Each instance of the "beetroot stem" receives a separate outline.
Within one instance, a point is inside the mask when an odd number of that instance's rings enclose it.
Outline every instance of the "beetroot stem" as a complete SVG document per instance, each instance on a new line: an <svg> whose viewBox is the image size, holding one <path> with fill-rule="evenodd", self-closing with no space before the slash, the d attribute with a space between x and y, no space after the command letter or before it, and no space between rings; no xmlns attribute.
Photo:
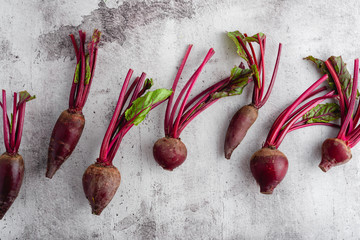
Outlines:
<svg viewBox="0 0 360 240"><path fill-rule="evenodd" d="M172 122L169 122L170 113L173 100L175 93L176 88L186 62L189 55L192 47L194 45L189 45L187 49L184 57L182 61L173 83L172 90L173 92L171 96L169 97L166 109L164 123L164 131L166 136L168 136L171 130L170 128L172 127Z"/></svg>
<svg viewBox="0 0 360 240"><path fill-rule="evenodd" d="M345 119L345 105L344 98L340 82L338 77L332 65L328 59L326 62L325 60L325 64L329 71L333 79L339 96L339 100L341 115L341 123L343 123Z"/></svg>
<svg viewBox="0 0 360 240"><path fill-rule="evenodd" d="M288 117L295 108L309 96L312 92L314 90L323 82L329 77L326 75L324 75L313 84L302 94L287 108L284 111L281 115L280 119L276 120L271 130L270 130L269 134L265 143L265 146L272 146L284 123L288 121Z"/></svg>
<svg viewBox="0 0 360 240"><path fill-rule="evenodd" d="M7 152L10 152L9 139L8 140L9 134L9 125L7 116L7 112L6 95L6 91L4 90L2 90L2 99L3 107L2 105L3 111L3 127L4 141L5 147Z"/></svg>
<svg viewBox="0 0 360 240"><path fill-rule="evenodd" d="M333 95L334 92L333 91L321 97L319 97L311 101L313 103L308 106L302 109L302 111L300 111L298 115L294 116L286 126L285 129L281 130L277 137L277 139L270 145L274 145L277 149L281 143L286 135L289 131L289 129L293 126L295 122L310 110L318 104L325 100L326 99L335 97L337 95Z"/></svg>
<svg viewBox="0 0 360 240"><path fill-rule="evenodd" d="M211 101L204 105L199 109L192 115L181 125L179 130L176 136L174 137L177 138L179 137L181 133L190 122L201 113L213 104L219 100L220 99L215 99Z"/></svg>
<svg viewBox="0 0 360 240"><path fill-rule="evenodd" d="M21 141L22 137L23 129L25 114L26 101L24 101L19 107L19 112L17 126L16 139L15 152L17 152L20 146Z"/></svg>
<svg viewBox="0 0 360 240"><path fill-rule="evenodd" d="M15 144L16 124L17 108L17 94L15 91L14 96L13 107L13 111L12 122L11 131L10 146L13 151L15 148Z"/></svg>
<svg viewBox="0 0 360 240"><path fill-rule="evenodd" d="M89 82L90 83L86 86L86 90L84 95L85 95L83 99L81 105L81 109L84 106L87 100L90 90L90 89L93 79L95 73L95 69L97 60L97 53L98 51L97 46L94 52L94 58L93 65L91 69L91 76Z"/></svg>
<svg viewBox="0 0 360 240"><path fill-rule="evenodd" d="M350 100L349 108L347 112L346 117L342 125L338 134L337 138L344 140L346 140L346 132L352 119L352 115L354 110L357 92L358 81L359 63L359 59L355 59L354 66L354 77L351 95Z"/></svg>
<svg viewBox="0 0 360 240"><path fill-rule="evenodd" d="M184 110L185 106L186 103L192 89L203 68L208 61L213 55L215 53L213 49L211 48L208 52L205 58L199 68L195 76L194 75L194 79L191 83L184 98L179 110L178 115L174 124L174 127L172 131L172 136L174 136L178 135L177 132L179 126L180 120ZM179 94L179 98L181 97Z"/></svg>
<svg viewBox="0 0 360 240"><path fill-rule="evenodd" d="M230 80L230 77L228 77L213 85L203 91L194 97L185 105L185 109L183 110L186 110L195 102L204 95L210 95L206 93L212 92L212 93L220 89L218 88L220 87L227 84Z"/></svg>
<svg viewBox="0 0 360 240"><path fill-rule="evenodd" d="M340 128L341 127L337 124L331 123L326 123L318 122L316 123L311 123L299 125L295 124L289 129L288 133L289 133L295 130L303 128L317 125L328 126L336 128Z"/></svg>
<svg viewBox="0 0 360 240"><path fill-rule="evenodd" d="M275 66L274 68L272 77L267 91L264 97L261 101L258 107L259 108L261 108L267 101L270 95L274 85L277 74L280 61L281 52L282 48L282 44L280 43L278 48L278 52L276 61ZM265 71L264 65L263 67L264 71Z"/></svg>
<svg viewBox="0 0 360 240"><path fill-rule="evenodd" d="M131 68L128 72L122 87L117 104L114 113L104 137L101 147L100 151L100 155L99 157L101 162L105 162L106 160L107 155L106 155L108 148L110 139L113 131L114 131L116 122L119 116L121 110L124 104L124 97L131 77L133 73L132 69Z"/></svg>
<svg viewBox="0 0 360 240"><path fill-rule="evenodd" d="M79 33L80 37L80 51L81 63L80 78L78 86L78 91L75 104L76 108L80 108L81 101L82 101L84 85L85 77L85 70L86 72L85 63L85 53L83 37L85 34L80 29Z"/></svg>

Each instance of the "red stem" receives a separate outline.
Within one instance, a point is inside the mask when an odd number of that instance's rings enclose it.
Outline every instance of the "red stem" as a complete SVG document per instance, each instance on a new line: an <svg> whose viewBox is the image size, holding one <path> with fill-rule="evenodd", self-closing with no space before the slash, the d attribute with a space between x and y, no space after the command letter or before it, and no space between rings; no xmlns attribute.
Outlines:
<svg viewBox="0 0 360 240"><path fill-rule="evenodd" d="M282 44L280 43L279 45L277 57L273 73L270 83L270 84L266 93L264 97L261 101L258 107L259 108L260 108L265 104L269 97L273 88L277 74L278 70L278 68L280 61L281 52L282 48ZM265 69L264 70L265 72Z"/></svg>
<svg viewBox="0 0 360 240"><path fill-rule="evenodd" d="M113 131L114 131L116 122L119 116L121 110L124 104L124 97L130 80L133 73L133 69L129 69L120 93L119 97L113 116L111 120L108 128L106 132L101 146L99 159L101 162L105 162L106 160L107 155L106 155L108 148L110 139Z"/></svg>
<svg viewBox="0 0 360 240"><path fill-rule="evenodd" d="M3 127L4 141L5 147L7 152L10 152L9 139L8 140L9 134L9 125L7 116L7 112L6 95L6 91L4 90L2 90L2 100L3 106L2 104L3 114Z"/></svg>
<svg viewBox="0 0 360 240"><path fill-rule="evenodd" d="M24 101L19 107L19 112L17 125L16 140L15 152L17 152L20 146L21 141L22 137L23 129L25 114L26 101Z"/></svg>
<svg viewBox="0 0 360 240"><path fill-rule="evenodd" d="M349 108L347 112L346 117L341 127L338 136L336 137L343 140L347 140L346 133L349 127L349 125L352 119L352 115L354 110L357 92L358 81L359 63L359 59L355 59L354 66L354 76L352 90L350 100Z"/></svg>
<svg viewBox="0 0 360 240"><path fill-rule="evenodd" d="M319 97L311 101L313 103L308 106L304 108L302 108L303 110L299 112L299 114L293 117L286 126L285 129L281 130L275 141L270 143L271 145L268 146L272 146L274 145L277 149L281 143L286 135L289 131L289 129L293 126L295 122L299 119L310 110L318 104L325 100L326 99L335 97L337 95L332 95L333 93L333 91L321 97Z"/></svg>
<svg viewBox="0 0 360 240"><path fill-rule="evenodd" d="M85 94L85 95L81 103L81 109L84 106L87 100L90 90L90 89L93 79L95 72L96 65L97 61L97 54L98 50L96 46L94 53L94 57L93 66L91 69L91 76L89 82L89 83L86 87L85 92L84 90Z"/></svg>
<svg viewBox="0 0 360 240"><path fill-rule="evenodd" d="M339 101L341 113L341 123L343 123L345 119L345 111L344 98L341 86L341 84L337 75L330 61L328 60L324 62L329 71L334 81L339 97Z"/></svg>
<svg viewBox="0 0 360 240"><path fill-rule="evenodd" d="M16 127L16 123L17 107L17 94L15 91L14 95L13 108L13 114L12 123L13 123L11 127L11 131L10 146L14 151L15 148L15 143L16 137L15 139Z"/></svg>
<svg viewBox="0 0 360 240"><path fill-rule="evenodd" d="M85 44L83 40L84 40L85 33L83 33L80 29L79 33L80 37L80 53L81 61L80 80L79 82L77 95L75 104L76 108L80 108L80 104L82 100L83 96L84 83L85 79L85 70L86 72L85 63L85 53L84 44Z"/></svg>
<svg viewBox="0 0 360 240"><path fill-rule="evenodd" d="M177 133L181 117L183 113L185 106L186 103L192 89L203 68L208 61L214 54L215 53L213 49L211 48L208 52L205 58L199 68L196 75L194 76L194 80L192 81L184 98L179 110L178 115L174 124L174 127L172 131L172 136L176 136L178 135Z"/></svg>
<svg viewBox="0 0 360 240"><path fill-rule="evenodd" d="M288 117L297 106L306 99L310 95L311 95L312 91L316 89L321 83L325 81L328 77L327 75L324 75L313 84L302 94L287 108L284 111L281 115L281 118L277 119L273 125L270 131L265 144L267 146L272 146L272 144L275 140L284 123L288 121Z"/></svg>
<svg viewBox="0 0 360 240"><path fill-rule="evenodd" d="M173 83L172 89L173 93L172 94L169 98L166 109L164 123L164 131L166 136L168 136L171 130L172 122L169 121L170 113L173 100L175 93L176 88L186 62L189 55L192 47L194 45L189 45L186 52L179 69L176 75L175 79Z"/></svg>
<svg viewBox="0 0 360 240"><path fill-rule="evenodd" d="M183 110L186 110L195 102L201 97L205 94L211 92L217 91L219 88L220 87L227 84L230 80L230 77L228 77L211 86L200 93L194 97L185 105L185 109Z"/></svg>
<svg viewBox="0 0 360 240"><path fill-rule="evenodd" d="M330 123L325 123L320 122L316 123L311 123L300 125L295 124L289 129L288 133L289 133L298 129L299 129L312 126L318 125L329 126L337 128L341 128L340 127L338 124Z"/></svg>
<svg viewBox="0 0 360 240"><path fill-rule="evenodd" d="M179 138L179 137L181 133L190 122L201 113L213 104L219 100L220 99L215 99L209 102L204 105L199 109L192 115L190 116L188 120L187 120L181 125L179 130L176 136L175 137L175 138Z"/></svg>

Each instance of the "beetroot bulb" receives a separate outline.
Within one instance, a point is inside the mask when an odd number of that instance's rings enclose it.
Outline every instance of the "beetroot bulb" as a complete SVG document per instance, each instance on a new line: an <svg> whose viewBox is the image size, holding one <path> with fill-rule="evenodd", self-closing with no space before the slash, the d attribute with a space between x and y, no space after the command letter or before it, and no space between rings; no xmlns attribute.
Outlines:
<svg viewBox="0 0 360 240"><path fill-rule="evenodd" d="M276 77L280 60L282 46L280 43L279 45L277 57L273 73L268 89L264 96L265 80L265 54L266 36L262 33L258 33L250 37L245 34L244 35L237 31L228 33L228 35L235 43L238 49L237 53L246 61L248 68L253 70L255 73L252 77L254 82L252 102L248 105L246 105L239 109L234 115L231 120L226 133L224 148L225 158L230 159L233 152L245 137L249 129L255 122L258 116L258 111L267 101L270 95L275 82ZM260 55L259 59L257 59L252 43L256 43L259 45Z"/></svg>
<svg viewBox="0 0 360 240"><path fill-rule="evenodd" d="M360 126L358 123L360 116L360 106L358 102L356 107L357 98L358 75L359 69L359 60L356 58L354 65L354 78L352 78L346 67L346 66L341 57L331 57L325 61L310 57L307 58L317 64L322 73L326 73L334 82L334 88L339 95L338 100L341 117L340 129L336 138L330 138L325 140L322 145L322 159L319 165L320 169L325 172L335 166L341 165L347 162L352 158L351 149L353 147L360 141Z"/></svg>
<svg viewBox="0 0 360 240"><path fill-rule="evenodd" d="M99 157L94 164L90 165L83 174L82 182L85 195L91 206L93 215L99 215L110 202L114 196L120 184L121 176L119 171L113 164L113 160L123 138L130 129L144 120L149 111L165 101L173 92L167 89L157 89L153 91L147 91L153 84L152 79L146 79L146 74L142 73L141 77L137 77L129 87L128 87L133 71L130 69L124 81L116 107L102 143Z"/></svg>
<svg viewBox="0 0 360 240"><path fill-rule="evenodd" d="M173 106L174 94L169 98L165 114L164 125L165 136L154 143L153 150L153 154L156 161L163 169L171 171L182 164L185 160L187 156L187 148L180 138L180 134L191 121L202 112L223 97L239 95L243 92L243 90L251 79L251 77L254 73L252 69L245 69L242 64L239 67L235 66L231 71L230 76L214 84L201 92L189 100L189 96L195 83L204 67L214 53L212 47L208 52L202 63L185 84L178 96ZM189 45L175 78L172 88L174 93L191 50L192 45Z"/></svg>
<svg viewBox="0 0 360 240"><path fill-rule="evenodd" d="M86 33L80 30L79 32L80 40L79 47L77 44L73 35L71 33L70 37L74 47L77 63L70 93L69 104L69 108L61 113L53 129L48 150L48 158L46 176L51 179L60 167L70 156L74 150L82 134L85 123L85 119L82 110L87 100L92 82L95 72L96 61L101 32L95 29L91 41L87 46L88 54L85 50L85 45Z"/></svg>
<svg viewBox="0 0 360 240"><path fill-rule="evenodd" d="M320 103L327 99L333 99L337 96L334 91L325 86L319 87L324 81L328 79L328 75L324 75L312 85L291 104L279 115L273 124L269 132L263 148L254 153L250 160L250 167L252 174L260 187L260 192L264 194L272 194L277 185L284 179L288 169L288 158L280 151L278 149L286 134L294 130L310 126L319 125L338 127L336 124L329 122L339 118L339 106L335 103ZM325 94L314 98L314 96L325 91Z"/></svg>
<svg viewBox="0 0 360 240"><path fill-rule="evenodd" d="M6 151L0 157L0 220L2 219L17 197L21 187L24 174L24 162L22 157L18 152L20 145L22 136L25 113L26 102L27 102L35 98L35 96L31 96L28 92L24 91L18 93L14 92L13 111L11 118L9 119L7 112L6 91L2 89L2 103L0 100L0 106L3 112L3 134Z"/></svg>

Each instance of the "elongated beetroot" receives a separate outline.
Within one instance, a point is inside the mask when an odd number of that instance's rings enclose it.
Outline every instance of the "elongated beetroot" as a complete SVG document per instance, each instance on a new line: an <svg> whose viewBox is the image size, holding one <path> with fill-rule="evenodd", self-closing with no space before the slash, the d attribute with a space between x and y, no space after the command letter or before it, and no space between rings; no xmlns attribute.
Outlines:
<svg viewBox="0 0 360 240"><path fill-rule="evenodd" d="M116 167L104 165L99 163L96 163L89 166L85 172L82 179L84 192L86 197L90 204L92 209L92 213L96 215L100 215L103 210L110 202L114 196L117 190L120 185L121 177L120 173Z"/></svg>
<svg viewBox="0 0 360 240"><path fill-rule="evenodd" d="M224 152L225 150L225 158L230 159L232 153L237 146L238 146L245 136L249 128L253 125L256 120L258 116L258 109L256 108L252 105L246 105L237 111L233 117L228 128L225 139Z"/></svg>
<svg viewBox="0 0 360 240"><path fill-rule="evenodd" d="M85 45L86 33L81 30L79 31L80 41L79 49L74 37L71 33L70 37L74 47L77 63L70 93L69 104L69 108L61 113L53 129L49 144L46 177L51 179L60 167L70 156L76 147L84 129L85 119L82 110L86 102L94 76L99 42L101 33L95 28L91 42L87 45L88 53L85 53Z"/></svg>
<svg viewBox="0 0 360 240"><path fill-rule="evenodd" d="M24 174L24 164L22 156L18 154L13 155L7 154L9 153L5 153L0 156L0 220L2 219L7 211L11 206L17 197L21 187Z"/></svg>
<svg viewBox="0 0 360 240"><path fill-rule="evenodd" d="M3 111L3 130L6 152L0 156L0 220L2 219L17 197L21 187L24 175L24 162L22 156L18 152L20 146L23 128L26 102L36 98L25 91L19 92L19 102L17 99L18 94L14 92L13 112L11 122L7 114L6 93L4 89L2 92L2 102L0 102L0 106Z"/></svg>
<svg viewBox="0 0 360 240"><path fill-rule="evenodd" d="M280 151L276 149L273 149L266 147L259 150L253 154L250 161L250 165L251 171L258 184L260 185L260 192L264 194L271 194L276 186L282 181L286 174L288 169L288 161L285 155Z"/></svg>
<svg viewBox="0 0 360 240"><path fill-rule="evenodd" d="M153 91L147 91L153 84L152 79L146 79L146 74L142 73L141 77L137 77L133 82L129 88L128 87L133 71L131 68L126 77L120 93L120 95L111 120L103 140L100 151L100 155L95 164L90 165L85 172L83 176L83 187L85 195L89 202L92 209L92 213L99 216L103 210L110 202L114 196L120 184L120 173L117 168L113 165L113 160L120 146L121 141L128 131L135 125L137 125L143 121L150 110L154 108L166 100L173 92L167 89L157 89Z"/></svg>
<svg viewBox="0 0 360 240"><path fill-rule="evenodd" d="M319 166L324 172L326 172L332 167L344 164L350 160L352 158L351 149L343 140L336 138L331 138L325 140L322 146L322 160Z"/></svg>
<svg viewBox="0 0 360 240"><path fill-rule="evenodd" d="M232 154L235 149L242 141L246 135L248 130L255 122L258 116L258 110L265 104L269 97L275 82L276 77L280 60L282 46L280 43L279 45L277 58L272 77L266 94L263 96L265 86L265 60L264 56L265 52L266 38L265 34L259 33L249 37L245 33L244 35L237 31L233 32L229 32L228 35L235 43L238 49L237 53L247 62L248 68L253 70L254 72L252 79L254 83L253 92L252 103L241 108L235 114L232 118L227 130L225 139L224 148L225 158L230 159ZM259 43L260 57L258 61L252 43ZM250 49L249 50L246 44L248 44Z"/></svg>
<svg viewBox="0 0 360 240"><path fill-rule="evenodd" d="M60 167L65 160L69 157L75 148L80 138L84 128L85 122L84 115L80 112L72 112L69 110L64 110L58 119L53 130L50 142L48 153L48 158L50 163L47 167L46 177L52 178L55 173Z"/></svg>
<svg viewBox="0 0 360 240"><path fill-rule="evenodd" d="M154 157L158 164L164 168L165 170L169 170L171 171L175 168L181 165L185 160L187 156L187 150L185 144L179 139L172 138L168 137L164 137L160 139L154 144L153 151L153 153Z"/></svg>

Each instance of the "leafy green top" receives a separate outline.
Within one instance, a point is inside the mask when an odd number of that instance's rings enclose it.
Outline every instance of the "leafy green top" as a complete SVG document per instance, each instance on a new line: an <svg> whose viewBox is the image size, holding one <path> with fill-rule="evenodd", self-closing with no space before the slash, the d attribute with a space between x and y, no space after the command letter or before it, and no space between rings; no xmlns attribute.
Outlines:
<svg viewBox="0 0 360 240"><path fill-rule="evenodd" d="M126 120L134 124L135 125L137 125L143 121L151 109L156 104L167 99L173 92L172 90L165 89L161 88L163 89L155 89L157 90L147 92L144 96L139 97L135 100L132 103L131 107L125 111L125 116ZM152 84L152 80L151 79L147 79L148 82L144 84Z"/></svg>

